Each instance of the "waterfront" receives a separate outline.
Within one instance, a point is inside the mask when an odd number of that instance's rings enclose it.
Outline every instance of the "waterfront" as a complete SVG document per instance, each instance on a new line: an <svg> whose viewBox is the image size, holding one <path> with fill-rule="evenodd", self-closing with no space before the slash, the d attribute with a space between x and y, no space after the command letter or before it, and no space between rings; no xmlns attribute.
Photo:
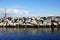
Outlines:
<svg viewBox="0 0 60 40"><path fill-rule="evenodd" d="M0 28L0 40L59 40L60 38L60 30L58 30L55 28L53 32L51 29L52 28L6 28L8 29L4 28Z"/></svg>

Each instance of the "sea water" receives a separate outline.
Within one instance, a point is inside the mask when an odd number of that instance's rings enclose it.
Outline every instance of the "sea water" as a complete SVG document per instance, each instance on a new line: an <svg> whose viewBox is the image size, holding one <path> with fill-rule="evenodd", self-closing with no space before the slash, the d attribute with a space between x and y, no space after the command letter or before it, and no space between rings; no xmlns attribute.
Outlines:
<svg viewBox="0 0 60 40"><path fill-rule="evenodd" d="M60 40L60 30L55 29L53 32L50 28L6 28L8 29L4 28L0 28L0 40Z"/></svg>

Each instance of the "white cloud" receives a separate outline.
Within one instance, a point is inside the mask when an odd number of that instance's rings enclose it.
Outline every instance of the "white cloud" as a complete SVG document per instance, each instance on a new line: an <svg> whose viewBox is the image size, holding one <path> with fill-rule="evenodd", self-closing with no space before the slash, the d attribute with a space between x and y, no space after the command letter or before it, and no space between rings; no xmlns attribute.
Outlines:
<svg viewBox="0 0 60 40"><path fill-rule="evenodd" d="M21 14L28 14L32 11L28 10L24 10L14 9L6 9L7 14L8 13L11 13L18 14L16 13ZM0 13L4 13L5 12L4 9L0 9Z"/></svg>
<svg viewBox="0 0 60 40"><path fill-rule="evenodd" d="M53 14L49 14L46 16L55 16Z"/></svg>

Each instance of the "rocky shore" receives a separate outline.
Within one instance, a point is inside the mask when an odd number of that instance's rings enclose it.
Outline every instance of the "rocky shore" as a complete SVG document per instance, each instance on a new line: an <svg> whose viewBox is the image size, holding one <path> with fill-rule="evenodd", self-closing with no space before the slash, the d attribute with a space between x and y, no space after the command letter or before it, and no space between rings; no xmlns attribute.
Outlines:
<svg viewBox="0 0 60 40"><path fill-rule="evenodd" d="M16 28L14 27L19 28L48 28L52 27L50 28L55 27L60 28L60 17L58 16L49 16L47 17L17 17L11 18L13 17L0 18L0 27L12 28Z"/></svg>

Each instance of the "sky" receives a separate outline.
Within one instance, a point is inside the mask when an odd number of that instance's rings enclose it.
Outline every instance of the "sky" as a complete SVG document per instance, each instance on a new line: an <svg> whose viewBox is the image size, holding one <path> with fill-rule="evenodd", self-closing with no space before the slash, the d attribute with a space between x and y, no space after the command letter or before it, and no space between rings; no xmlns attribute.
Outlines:
<svg viewBox="0 0 60 40"><path fill-rule="evenodd" d="M0 17L3 17L4 15L5 10L4 12L5 8L6 10L7 16L11 17L15 17L26 16L60 16L60 0L0 0Z"/></svg>

